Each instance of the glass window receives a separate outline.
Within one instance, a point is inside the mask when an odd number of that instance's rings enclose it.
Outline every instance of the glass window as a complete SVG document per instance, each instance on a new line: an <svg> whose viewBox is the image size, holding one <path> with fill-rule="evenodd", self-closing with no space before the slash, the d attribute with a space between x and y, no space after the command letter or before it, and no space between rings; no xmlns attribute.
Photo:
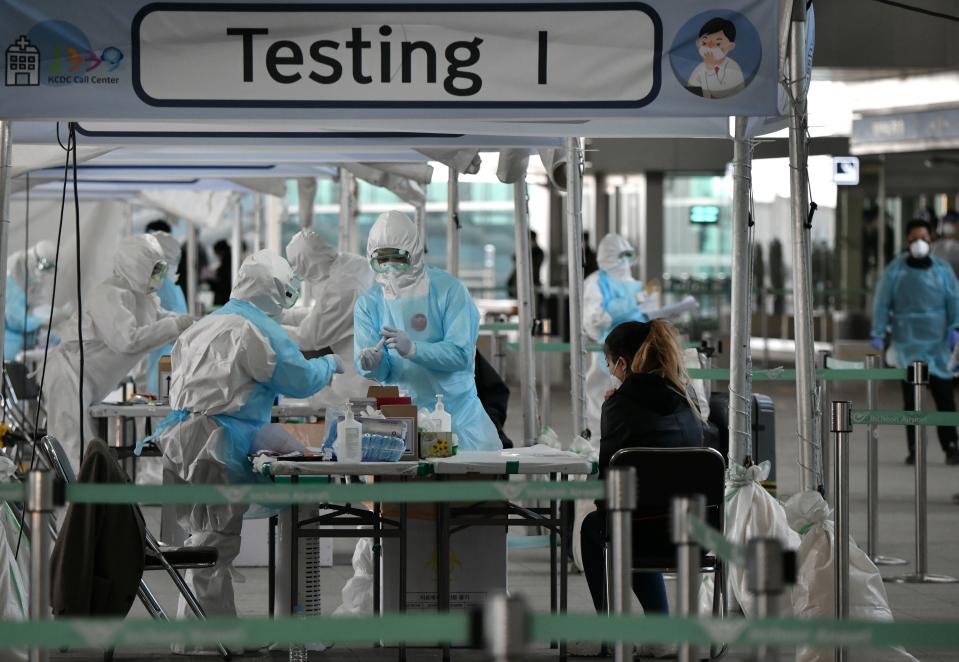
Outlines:
<svg viewBox="0 0 959 662"><path fill-rule="evenodd" d="M695 277L727 275L731 272L732 251L731 208L731 180L720 174L683 175L666 175L664 182L664 271L675 278L685 274Z"/></svg>

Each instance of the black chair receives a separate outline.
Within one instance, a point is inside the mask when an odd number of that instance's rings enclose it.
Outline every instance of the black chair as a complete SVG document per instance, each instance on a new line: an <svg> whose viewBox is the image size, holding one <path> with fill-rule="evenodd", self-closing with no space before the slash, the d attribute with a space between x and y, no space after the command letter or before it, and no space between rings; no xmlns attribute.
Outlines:
<svg viewBox="0 0 959 662"><path fill-rule="evenodd" d="M214 547L172 547L161 545L149 530L145 528L145 540L146 546L144 571L165 570L196 617L202 620L206 618L206 614L195 595L180 573L181 570L214 567L218 558L218 550ZM50 467L63 482L68 484L76 481L76 476L63 448L55 437L48 435L41 440L42 452ZM169 620L162 606L145 581L141 578L137 594L140 601L153 618L159 620ZM224 646L218 645L219 652L225 660L230 660L230 655ZM105 653L105 660L112 660L112 650ZM139 511L139 506L131 503L131 507Z"/></svg>
<svg viewBox="0 0 959 662"><path fill-rule="evenodd" d="M655 448L637 447L621 449L610 459L610 466L631 466L636 470L638 492L637 507L633 514L632 528L633 572L676 572L676 546L671 542L670 517L673 497L700 493L706 498L706 523L722 532L724 524L725 462L723 456L713 448ZM724 564L718 559L703 549L700 571L715 574L712 610L714 616L725 617L727 604ZM711 659L717 659L725 653L725 647L711 650Z"/></svg>
<svg viewBox="0 0 959 662"><path fill-rule="evenodd" d="M10 421L14 427L22 431L25 437L32 439L38 438L42 429L46 427L46 412L40 400L40 393L39 384L29 373L28 369L23 363L15 361L4 362L2 393L3 402ZM36 414L39 409L40 430L36 429Z"/></svg>

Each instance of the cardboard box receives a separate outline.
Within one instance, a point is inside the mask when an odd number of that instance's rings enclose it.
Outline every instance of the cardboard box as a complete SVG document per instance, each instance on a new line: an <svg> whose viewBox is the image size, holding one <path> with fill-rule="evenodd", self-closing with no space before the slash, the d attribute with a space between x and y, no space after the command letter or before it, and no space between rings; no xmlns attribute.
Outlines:
<svg viewBox="0 0 959 662"><path fill-rule="evenodd" d="M381 410L385 417L404 419L407 423L407 435L405 441L405 450L401 460L405 461L410 460L415 460L419 458L417 420L418 410L415 405L384 405Z"/></svg>
<svg viewBox="0 0 959 662"><path fill-rule="evenodd" d="M387 385L376 385L368 387L367 397L377 399L375 398L400 397L399 387L394 385L393 386Z"/></svg>
<svg viewBox="0 0 959 662"><path fill-rule="evenodd" d="M477 526L458 531L450 537L450 609L462 609L481 606L489 595L507 590L507 527ZM407 541L407 609L412 612L435 610L437 605L437 587L436 580L437 558L435 508L431 503L410 507ZM399 541L395 538L383 539L383 606L386 611L397 611L399 602Z"/></svg>

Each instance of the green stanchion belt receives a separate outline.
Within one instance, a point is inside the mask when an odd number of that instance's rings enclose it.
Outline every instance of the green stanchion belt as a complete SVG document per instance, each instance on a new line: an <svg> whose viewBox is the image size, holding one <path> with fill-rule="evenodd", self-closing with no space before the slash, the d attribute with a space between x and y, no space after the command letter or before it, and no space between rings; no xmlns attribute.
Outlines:
<svg viewBox="0 0 959 662"><path fill-rule="evenodd" d="M689 517L689 535L703 548L713 552L721 559L727 563L740 566L745 565L746 559L745 549L741 546L728 540L721 532L715 529L699 518Z"/></svg>
<svg viewBox="0 0 959 662"><path fill-rule="evenodd" d="M413 482L402 484L377 483L373 484L263 484L241 485L152 485L72 484L66 487L66 501L79 503L208 504L246 504L337 503L371 501L383 503L412 503L458 501L483 501L556 499L561 500L604 499L604 484L600 481L543 482L523 481L451 482Z"/></svg>
<svg viewBox="0 0 959 662"><path fill-rule="evenodd" d="M487 323L479 325L479 331L517 331L520 326L516 323L508 323L502 322L500 323Z"/></svg>
<svg viewBox="0 0 959 662"><path fill-rule="evenodd" d="M24 500L26 487L23 483L15 482L10 483L0 483L0 500L9 501L21 502Z"/></svg>
<svg viewBox="0 0 959 662"><path fill-rule="evenodd" d="M470 642L470 615L464 611L447 614L389 615L378 617L339 616L335 617L260 618L165 621L137 619L66 619L38 622L0 622L0 648L92 649L121 648L164 648L175 642L191 646L210 646L218 642L231 647L255 648L269 644L305 644L323 642L341 644L370 644L376 642L420 644L444 640L456 645ZM906 622L836 621L821 619L769 619L755 620L700 618L696 619L661 616L621 616L533 614L530 620L532 641L540 642L559 640L648 642L709 644L714 642L743 646L768 645L786 647L801 646L854 649L899 646L933 649L959 649L959 621Z"/></svg>
<svg viewBox="0 0 959 662"><path fill-rule="evenodd" d="M949 426L959 426L959 412L941 412L937 411L923 412L901 411L865 410L854 409L851 415L853 424L882 426L889 425Z"/></svg>
<svg viewBox="0 0 959 662"><path fill-rule="evenodd" d="M906 371L902 369L820 369L816 371L816 378L828 381L901 381L906 379ZM752 381L756 382L773 381L796 381L796 369L773 369L771 370L755 370L752 374ZM718 381L728 381L730 377L730 370L723 368L712 368L710 369L691 369L687 372L691 378Z"/></svg>

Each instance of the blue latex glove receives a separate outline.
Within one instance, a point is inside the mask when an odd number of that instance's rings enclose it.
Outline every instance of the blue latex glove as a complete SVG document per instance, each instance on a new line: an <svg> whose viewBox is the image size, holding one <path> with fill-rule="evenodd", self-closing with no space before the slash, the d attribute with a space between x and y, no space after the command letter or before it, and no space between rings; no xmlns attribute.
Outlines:
<svg viewBox="0 0 959 662"><path fill-rule="evenodd" d="M884 348L884 339L880 338L872 338L871 343L871 347L875 350L881 352Z"/></svg>
<svg viewBox="0 0 959 662"><path fill-rule="evenodd" d="M386 344L389 348L394 349L404 358L408 358L415 354L415 345L409 335L404 331L385 326L380 335L386 340Z"/></svg>
<svg viewBox="0 0 959 662"><path fill-rule="evenodd" d="M371 371L376 369L380 364L382 362L383 356L382 352L376 348L364 348L360 354L360 367L365 371Z"/></svg>
<svg viewBox="0 0 959 662"><path fill-rule="evenodd" d="M957 344L959 344L959 329L952 329L949 334L948 339L949 346L950 350L954 350Z"/></svg>

